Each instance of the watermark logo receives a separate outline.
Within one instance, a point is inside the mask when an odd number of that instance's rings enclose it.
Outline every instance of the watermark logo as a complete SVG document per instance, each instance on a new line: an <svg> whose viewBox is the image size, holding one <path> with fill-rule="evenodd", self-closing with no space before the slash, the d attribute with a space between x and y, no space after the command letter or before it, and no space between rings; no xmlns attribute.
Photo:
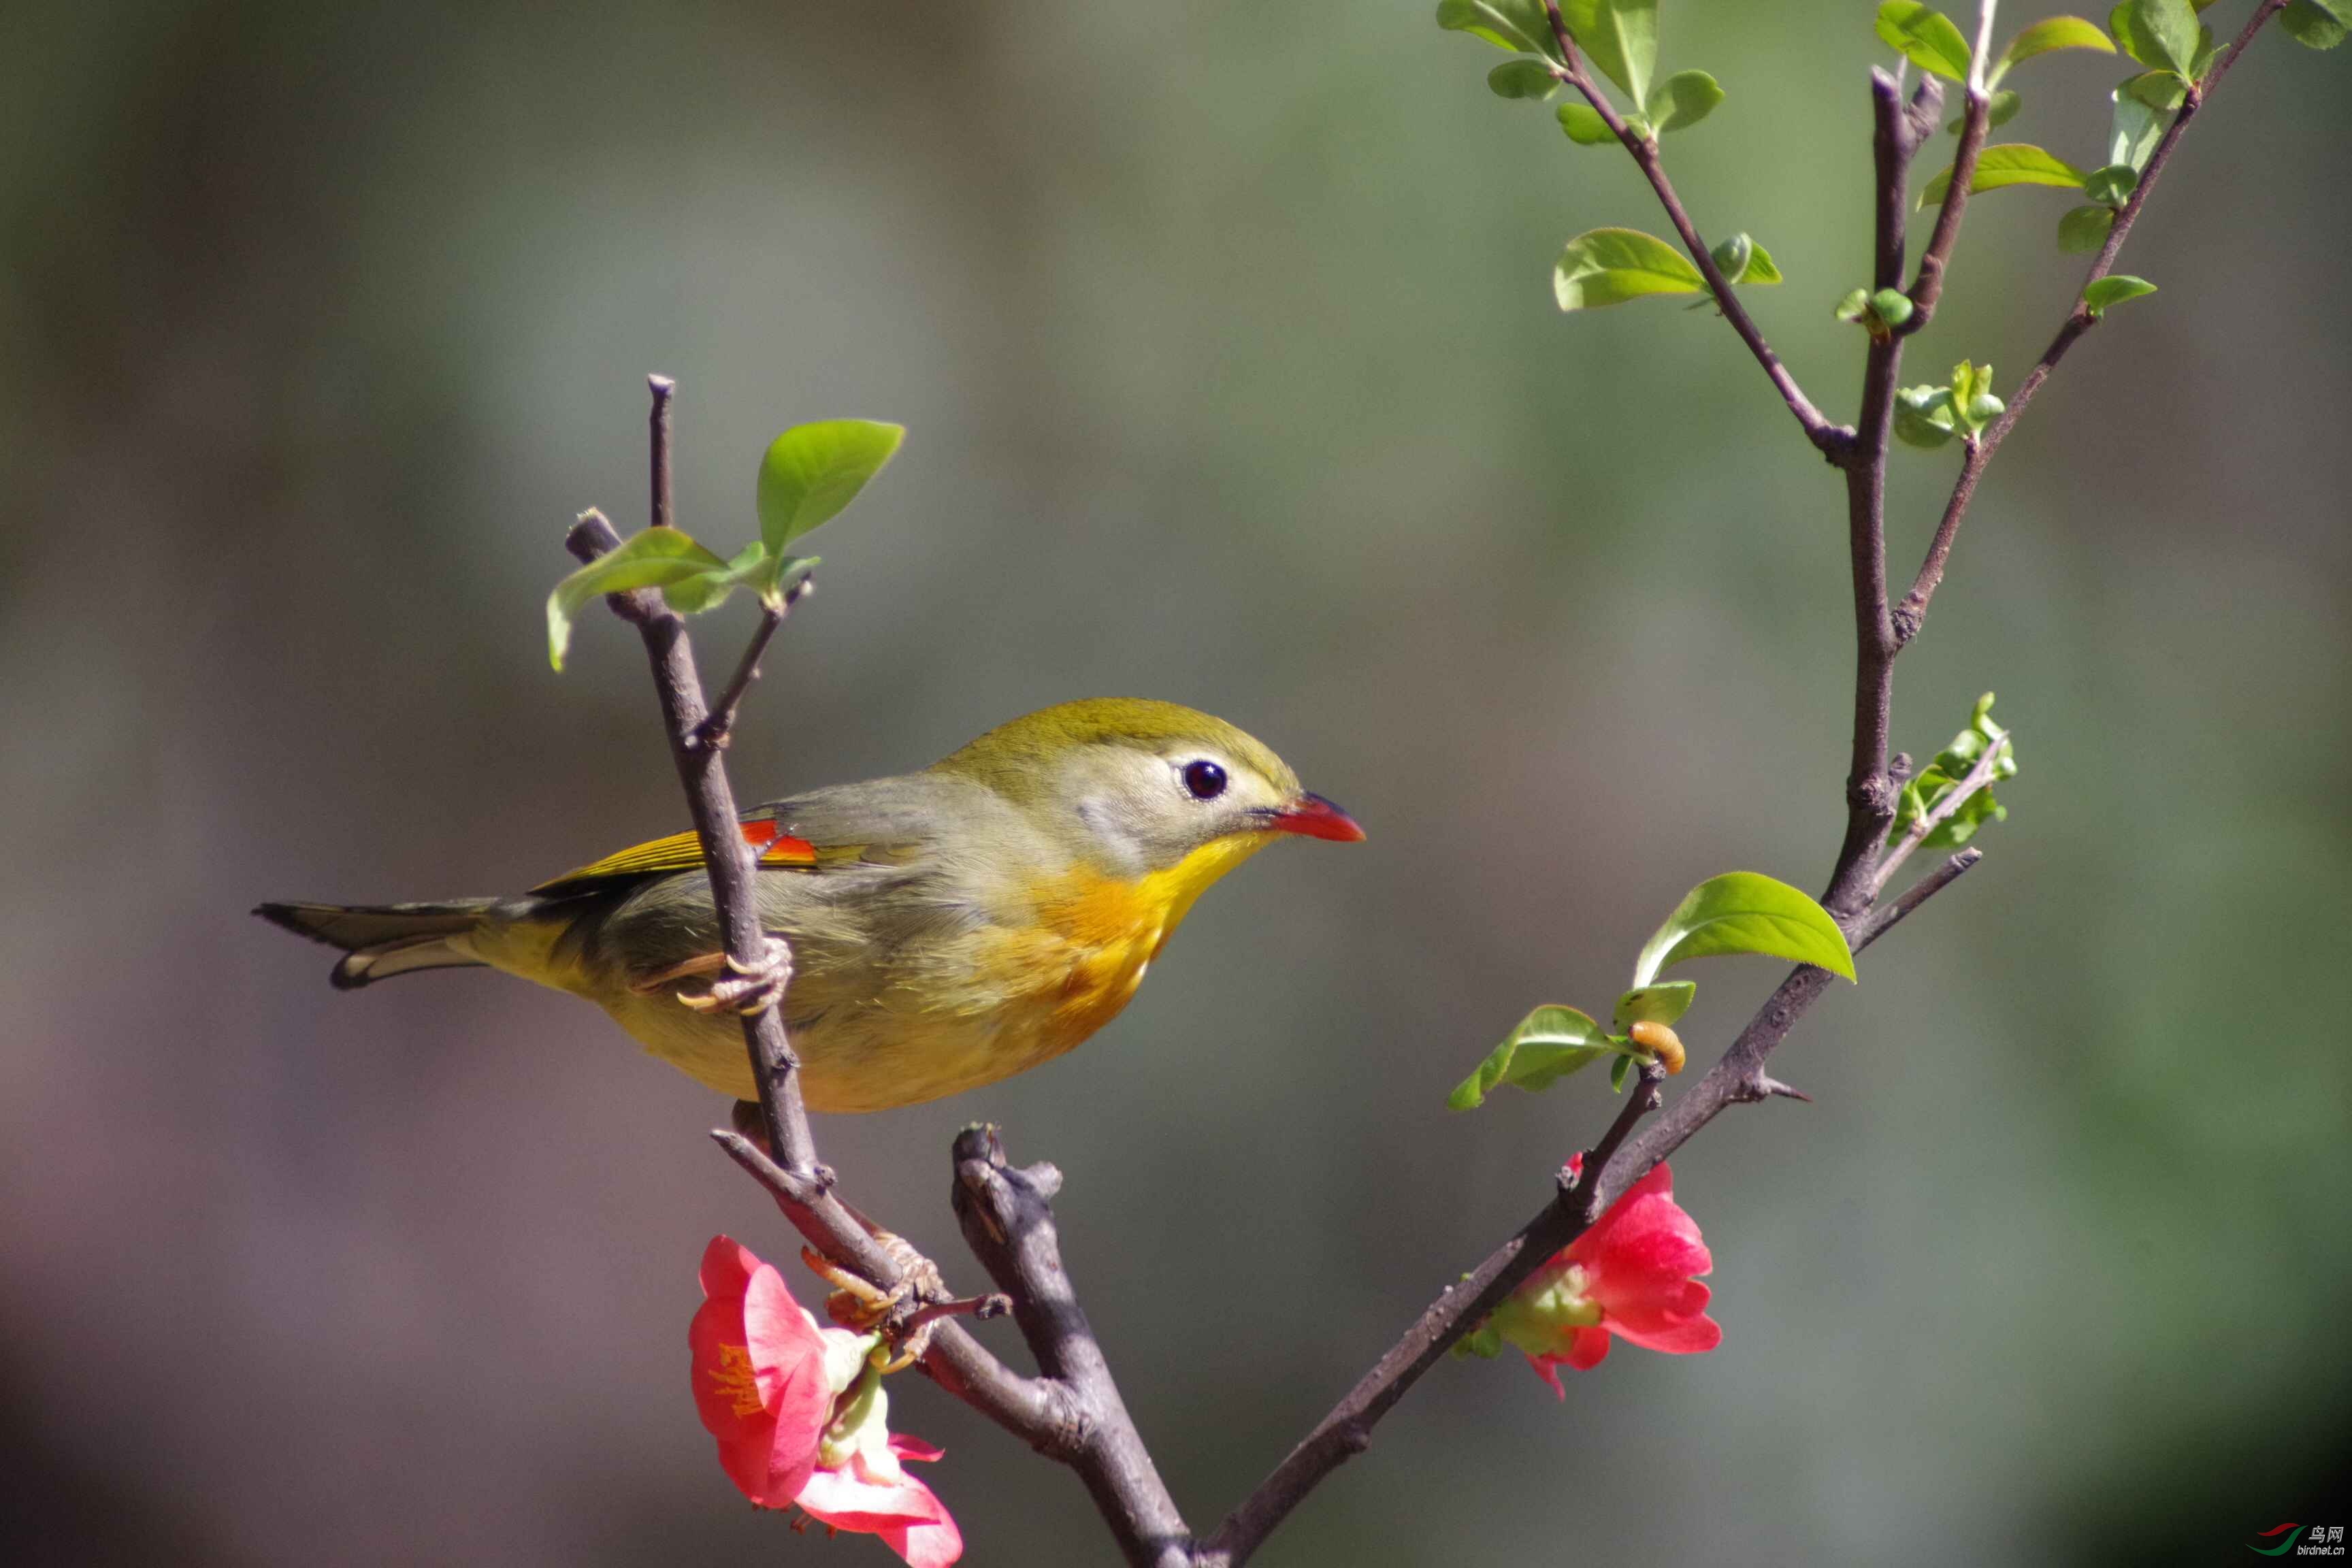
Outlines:
<svg viewBox="0 0 2352 1568"><path fill-rule="evenodd" d="M2345 1526L2305 1526L2289 1522L2259 1532L2258 1540L2276 1540L2274 1544L2249 1544L2248 1550L2261 1555L2281 1557L2292 1552L2298 1557L2341 1557L2346 1555Z"/></svg>

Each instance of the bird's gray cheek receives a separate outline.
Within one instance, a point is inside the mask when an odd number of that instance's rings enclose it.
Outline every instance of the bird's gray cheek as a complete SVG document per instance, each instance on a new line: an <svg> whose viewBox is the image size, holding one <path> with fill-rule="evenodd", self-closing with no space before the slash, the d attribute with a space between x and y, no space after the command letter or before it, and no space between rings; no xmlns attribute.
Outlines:
<svg viewBox="0 0 2352 1568"><path fill-rule="evenodd" d="M1077 803L1077 814L1087 827L1097 854L1107 862L1107 869L1130 876L1141 874L1149 863L1148 849L1131 819L1112 802L1090 798Z"/></svg>

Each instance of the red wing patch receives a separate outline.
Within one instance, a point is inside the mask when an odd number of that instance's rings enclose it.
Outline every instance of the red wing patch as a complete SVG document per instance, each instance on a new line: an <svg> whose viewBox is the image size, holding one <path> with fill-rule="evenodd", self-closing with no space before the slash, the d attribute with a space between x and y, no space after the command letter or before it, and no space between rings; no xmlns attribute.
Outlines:
<svg viewBox="0 0 2352 1568"><path fill-rule="evenodd" d="M688 831L632 847L540 885L531 891L545 894L583 883L696 869L705 865L699 833ZM764 868L813 867L819 863L816 848L809 841L783 833L773 821L757 820L740 825L746 841L758 852L757 865Z"/></svg>

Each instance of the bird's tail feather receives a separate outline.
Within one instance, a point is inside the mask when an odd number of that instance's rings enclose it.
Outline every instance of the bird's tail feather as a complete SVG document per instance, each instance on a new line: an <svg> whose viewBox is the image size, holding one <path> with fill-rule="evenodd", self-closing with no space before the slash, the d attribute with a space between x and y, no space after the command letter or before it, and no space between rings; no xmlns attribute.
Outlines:
<svg viewBox="0 0 2352 1568"><path fill-rule="evenodd" d="M263 903L252 912L296 934L342 950L345 955L330 972L331 983L339 989L355 988L401 973L427 969L478 965L482 962L454 940L472 933L498 900L485 898L426 903L407 903L380 906L343 906L310 903Z"/></svg>

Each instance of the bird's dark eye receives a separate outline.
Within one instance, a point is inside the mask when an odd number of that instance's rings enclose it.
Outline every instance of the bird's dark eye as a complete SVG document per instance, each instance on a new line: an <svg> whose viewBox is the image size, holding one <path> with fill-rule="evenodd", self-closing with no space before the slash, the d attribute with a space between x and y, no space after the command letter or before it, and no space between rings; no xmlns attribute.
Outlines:
<svg viewBox="0 0 2352 1568"><path fill-rule="evenodd" d="M1203 801L1216 798L1225 792L1228 781L1225 771L1216 763L1203 759L1191 762L1183 768L1181 776L1186 788L1193 797Z"/></svg>

